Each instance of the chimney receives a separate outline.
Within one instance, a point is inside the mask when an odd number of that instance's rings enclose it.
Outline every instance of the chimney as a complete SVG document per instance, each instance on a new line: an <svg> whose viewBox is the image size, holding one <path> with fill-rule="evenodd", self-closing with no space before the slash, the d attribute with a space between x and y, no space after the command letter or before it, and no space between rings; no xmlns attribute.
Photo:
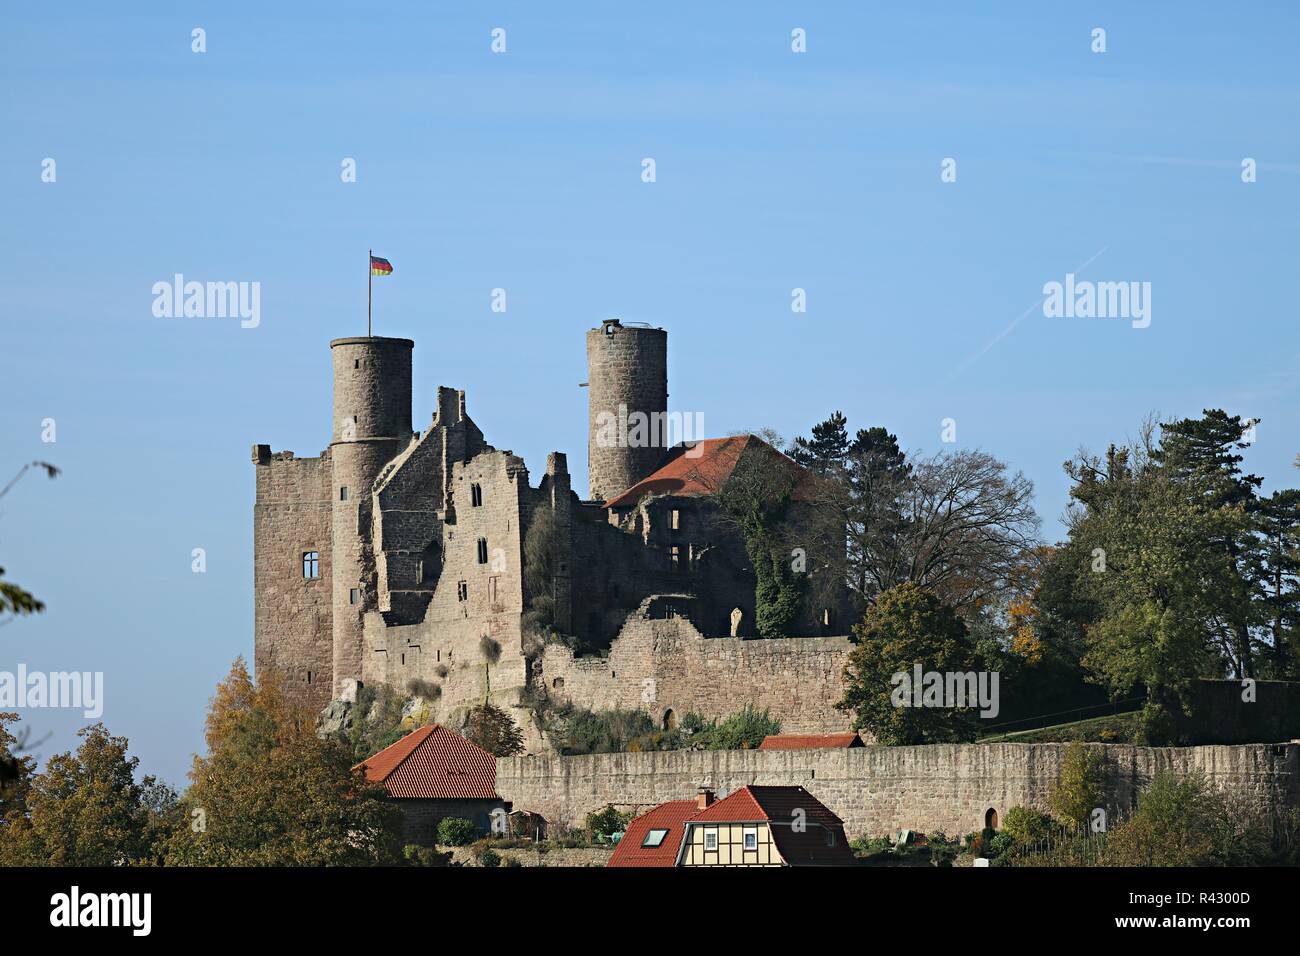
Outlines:
<svg viewBox="0 0 1300 956"><path fill-rule="evenodd" d="M702 787L698 789L697 802L697 809L703 811L713 804L715 800L715 794L713 790L707 787Z"/></svg>

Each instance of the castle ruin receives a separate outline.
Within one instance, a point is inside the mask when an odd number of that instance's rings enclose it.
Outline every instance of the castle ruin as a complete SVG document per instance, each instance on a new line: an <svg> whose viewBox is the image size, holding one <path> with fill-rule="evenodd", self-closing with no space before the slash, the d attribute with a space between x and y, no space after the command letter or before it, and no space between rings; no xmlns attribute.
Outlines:
<svg viewBox="0 0 1300 956"><path fill-rule="evenodd" d="M529 690L586 707L642 707L665 727L690 710L721 718L750 702L769 707L790 732L843 730L849 719L830 706L838 699L847 638L835 637L840 607L806 607L788 639L755 641L755 576L739 532L718 519L713 496L741 461L755 455L796 470L797 466L753 435L671 442L667 404L667 332L608 320L585 335L589 374L588 493L584 500L573 491L565 454L552 451L536 488L521 457L491 446L469 414L465 392L439 386L429 426L412 430L412 340L381 337L340 338L330 342L334 382L331 442L315 459L255 444L256 500L254 508L255 668L280 670L295 697L319 709L334 699L352 700L359 684L421 689L432 718L455 727L470 708L488 700L512 713L533 752L546 748L527 706Z"/></svg>

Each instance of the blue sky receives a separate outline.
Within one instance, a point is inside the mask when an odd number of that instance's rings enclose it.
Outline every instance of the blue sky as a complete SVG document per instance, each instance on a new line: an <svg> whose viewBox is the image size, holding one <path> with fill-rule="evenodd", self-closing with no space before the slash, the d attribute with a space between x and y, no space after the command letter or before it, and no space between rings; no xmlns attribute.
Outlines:
<svg viewBox="0 0 1300 956"><path fill-rule="evenodd" d="M0 355L0 480L37 457L65 469L55 483L31 474L0 502L0 566L48 602L47 613L0 628L0 669L104 670L108 728L129 738L145 769L182 784L212 690L237 654L252 655L252 443L314 456L329 442L329 338L365 333L365 249L390 258L396 274L375 284L375 332L415 338L415 425L426 425L437 384L467 389L469 410L494 445L522 454L537 477L550 450L563 450L585 490L584 330L610 316L669 329L671 408L703 413L709 434L769 426L793 436L840 408L854 427L885 424L912 450L939 451L942 418L956 418L958 446L988 449L1033 479L1047 537L1056 538L1068 487L1059 465L1075 451L1131 436L1145 415L1184 416L1212 406L1263 419L1247 463L1272 489L1296 483L1300 346L1294 321L1300 155L1297 14L1291 4L824 4L394 3L253 4L7 5L0 14L0 268L4 329ZM1152 283L1152 324L1044 317L1036 308L1043 286L1093 258L1082 278ZM261 324L153 317L151 286L180 272L192 280L261 282ZM44 756L74 746L79 712L27 711ZM1242 158L1257 159L1258 182L1241 183ZM207 549L207 574L190 572L194 547ZM807 30L807 54L790 52L793 28ZM1092 28L1107 30L1105 54L1089 51ZM491 289L507 290L507 313L491 312ZM489 51L494 27L506 29L506 54ZM807 313L791 313L793 288L807 290ZM207 53L191 52L192 28L206 29ZM939 181L945 157L957 160L957 182ZM340 182L346 157L357 160L357 183ZM656 160L657 182L641 182L643 158ZM43 419L57 421L57 442L41 442ZM56 160L56 182L41 182L43 159Z"/></svg>

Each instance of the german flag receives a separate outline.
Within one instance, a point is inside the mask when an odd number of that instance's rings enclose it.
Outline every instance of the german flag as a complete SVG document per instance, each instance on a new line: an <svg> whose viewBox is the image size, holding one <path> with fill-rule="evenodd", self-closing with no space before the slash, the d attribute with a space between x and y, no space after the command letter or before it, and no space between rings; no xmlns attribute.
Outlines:
<svg viewBox="0 0 1300 956"><path fill-rule="evenodd" d="M383 258L370 255L370 274L373 276L387 276L392 274L393 268L390 262Z"/></svg>

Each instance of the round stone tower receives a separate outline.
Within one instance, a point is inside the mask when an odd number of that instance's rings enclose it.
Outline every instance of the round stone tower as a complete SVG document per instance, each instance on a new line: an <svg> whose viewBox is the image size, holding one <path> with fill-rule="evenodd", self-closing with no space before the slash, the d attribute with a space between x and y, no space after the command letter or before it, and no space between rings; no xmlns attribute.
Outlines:
<svg viewBox="0 0 1300 956"><path fill-rule="evenodd" d="M651 473L659 465L665 453L667 396L667 333L664 329L638 326L625 327L616 319L605 320L600 328L587 331L589 419L589 499L605 501L615 497Z"/></svg>
<svg viewBox="0 0 1300 956"><path fill-rule="evenodd" d="M410 442L412 431L412 340L382 337L357 337L332 340L331 345L334 383L331 452L334 483L332 490L332 555L333 696L342 695L345 681L361 679L363 644L362 614L376 608L374 555L371 546L371 486L383 467Z"/></svg>

